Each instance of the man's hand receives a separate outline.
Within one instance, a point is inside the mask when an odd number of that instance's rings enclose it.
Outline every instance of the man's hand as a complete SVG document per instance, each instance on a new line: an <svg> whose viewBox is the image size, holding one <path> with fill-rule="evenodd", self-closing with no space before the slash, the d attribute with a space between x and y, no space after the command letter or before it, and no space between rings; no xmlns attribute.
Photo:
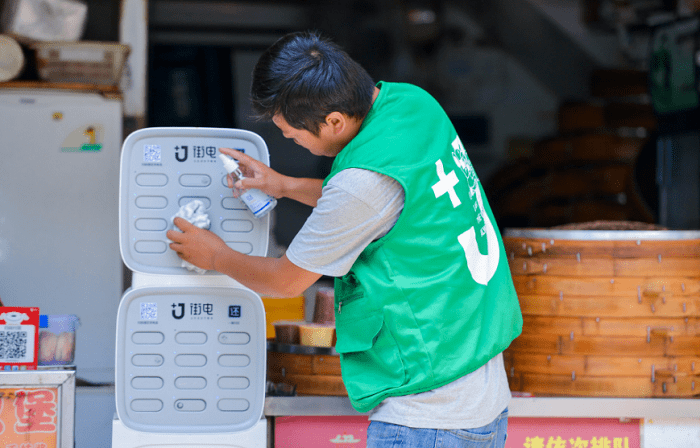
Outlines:
<svg viewBox="0 0 700 448"><path fill-rule="evenodd" d="M234 184L230 176L227 176L228 186L233 189L234 197L240 197L240 189L258 189L276 198L286 197L310 206L315 207L322 192L323 179L298 178L282 175L264 164L237 150L228 148L220 148L220 152L230 156L237 160L245 179Z"/></svg>
<svg viewBox="0 0 700 448"><path fill-rule="evenodd" d="M227 176L228 186L236 190L258 189L276 198L280 198L284 196L285 180L286 176L282 175L266 165L247 155L240 151L229 148L220 148L220 152L234 158L238 163L241 170L246 178L233 184L231 176Z"/></svg>
<svg viewBox="0 0 700 448"><path fill-rule="evenodd" d="M166 233L167 238L171 241L170 248L176 252L180 258L200 268L207 270L215 270L215 262L217 255L223 251L232 250L216 235L212 232L197 227L182 218L176 217L173 222L180 231L170 230Z"/></svg>

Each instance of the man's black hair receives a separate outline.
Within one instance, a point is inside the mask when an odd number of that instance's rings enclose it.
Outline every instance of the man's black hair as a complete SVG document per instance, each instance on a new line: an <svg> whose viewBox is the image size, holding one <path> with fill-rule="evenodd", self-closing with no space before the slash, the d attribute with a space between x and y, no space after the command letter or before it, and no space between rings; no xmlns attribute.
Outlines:
<svg viewBox="0 0 700 448"><path fill-rule="evenodd" d="M251 98L253 110L259 119L271 120L274 115L280 114L292 128L307 130L318 137L320 127L329 113L336 111L353 118L361 119L365 117L371 107L375 83L363 67L356 62L336 44L314 32L301 32L286 35L273 44L259 59L254 69L251 90Z"/></svg>

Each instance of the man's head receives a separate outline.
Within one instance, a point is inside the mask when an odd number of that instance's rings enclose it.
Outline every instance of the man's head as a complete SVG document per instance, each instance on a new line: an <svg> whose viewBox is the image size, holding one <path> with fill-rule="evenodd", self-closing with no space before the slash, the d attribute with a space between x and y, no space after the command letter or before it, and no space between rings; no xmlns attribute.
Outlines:
<svg viewBox="0 0 700 448"><path fill-rule="evenodd" d="M293 128L307 131L317 137L328 116L334 112L342 114L351 119L362 120L371 108L375 86L374 82L367 72L344 51L335 44L314 33L292 33L283 37L274 44L261 56L254 70L251 91L252 106L259 118L271 120L276 116L283 118L285 123Z"/></svg>

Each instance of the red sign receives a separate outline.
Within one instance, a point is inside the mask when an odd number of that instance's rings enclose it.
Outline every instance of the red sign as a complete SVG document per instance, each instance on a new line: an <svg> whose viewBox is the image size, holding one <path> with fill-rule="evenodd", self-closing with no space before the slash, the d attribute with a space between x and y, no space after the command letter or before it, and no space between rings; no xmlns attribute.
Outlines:
<svg viewBox="0 0 700 448"><path fill-rule="evenodd" d="M17 388L13 389L0 389L0 448L57 448L58 418L58 388L50 388L32 389L28 388Z"/></svg>
<svg viewBox="0 0 700 448"><path fill-rule="evenodd" d="M627 422L621 422L617 419L603 418L529 418L509 417L508 422L508 435L505 448L640 448L640 424L638 418ZM278 417L275 422L275 447L282 448L361 448L366 446L366 431L369 423L366 417L356 417Z"/></svg>
<svg viewBox="0 0 700 448"><path fill-rule="evenodd" d="M328 417L315 417L311 416L291 417L278 417L275 421L275 448L366 448L366 434L369 423L368 418L364 416Z"/></svg>
<svg viewBox="0 0 700 448"><path fill-rule="evenodd" d="M618 419L602 418L521 418L509 417L508 422L508 437L506 443L506 448L640 448L640 426L638 418L627 422L622 422Z"/></svg>

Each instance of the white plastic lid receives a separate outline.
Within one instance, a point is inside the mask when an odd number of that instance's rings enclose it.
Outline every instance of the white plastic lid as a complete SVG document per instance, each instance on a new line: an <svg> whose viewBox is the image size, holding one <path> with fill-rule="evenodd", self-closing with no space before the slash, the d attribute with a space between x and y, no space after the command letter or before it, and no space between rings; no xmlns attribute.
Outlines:
<svg viewBox="0 0 700 448"><path fill-rule="evenodd" d="M223 162L224 168L228 173L231 173L235 171L239 168L239 166L236 160L231 157L224 154L219 154L219 159Z"/></svg>

